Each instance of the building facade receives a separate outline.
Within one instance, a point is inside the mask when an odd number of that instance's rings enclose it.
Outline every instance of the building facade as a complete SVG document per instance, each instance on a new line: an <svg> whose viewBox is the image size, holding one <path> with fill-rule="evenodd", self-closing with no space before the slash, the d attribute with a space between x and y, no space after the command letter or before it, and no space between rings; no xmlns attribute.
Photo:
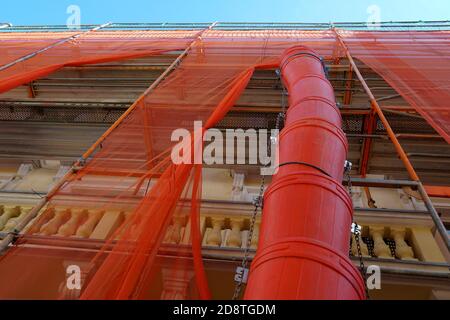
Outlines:
<svg viewBox="0 0 450 320"><path fill-rule="evenodd" d="M100 138L99 150L111 140L101 140L108 128L121 124L121 117L146 90L170 84L170 77L192 52L175 49L156 54L87 64L66 64L49 73L17 86L0 94L0 229L4 257L17 246L27 248L26 257L16 256L16 264L28 263L30 254L44 252L52 256L52 276L46 277L48 291L36 293L28 289L13 290L13 298L80 298L81 291L64 288L65 271L69 265L80 265L85 283L90 277L90 259L79 258L80 252L96 255L115 237L120 239L120 230L136 209L134 196L144 198L162 176L124 172L117 166L114 174L98 172L78 181L69 191L63 182L71 172L83 172L84 163L76 162ZM363 265L381 276L368 279L371 299L450 299L448 235L442 234L442 227L450 227L450 148L446 140L408 100L408 94L400 93L382 76L361 60L350 58L342 48L331 55L323 57L343 121L343 129L349 142L348 161L353 164L349 181L344 179L343 184L350 189L354 208L354 220L361 230L360 251L355 235L348 231L351 238L349 254L355 266ZM236 289L236 270L245 258L251 261L257 251L262 208L255 208L261 189L270 185L271 176L261 179L260 164L243 163L203 165L200 213L200 228L203 262L213 299L232 299ZM276 66L255 70L242 93L229 111L214 127L224 133L228 129L282 129L281 113L289 108L288 97ZM157 290L148 290L142 297L154 299L185 299L190 297L195 276L194 269L185 267L173 272L176 247L191 247L191 215L182 208L175 210L167 223L158 253ZM318 24L276 25L219 23L209 29L218 32L264 32L269 29L318 31L336 28L346 31L367 29L363 24ZM424 34L450 31L449 23L390 23L373 32L405 32L421 30ZM104 32L129 29L131 34L149 30L181 30L198 32L210 25L172 25L109 25ZM4 36L12 38L28 34L67 32L56 27L10 27L0 30ZM184 99L181 89L169 96L173 104ZM409 163L421 180L414 181L405 163ZM3 273L14 264L0 261L0 269ZM129 159L123 160L123 171L127 170ZM20 63L33 64L34 56ZM138 136L137 147L146 143ZM400 158L398 145L407 157ZM22 265L18 268L24 274L29 271ZM87 26L79 32L89 32L92 26ZM235 151L226 146L225 154ZM251 149L251 141L247 141L246 150ZM27 56L24 51L18 59Z"/></svg>

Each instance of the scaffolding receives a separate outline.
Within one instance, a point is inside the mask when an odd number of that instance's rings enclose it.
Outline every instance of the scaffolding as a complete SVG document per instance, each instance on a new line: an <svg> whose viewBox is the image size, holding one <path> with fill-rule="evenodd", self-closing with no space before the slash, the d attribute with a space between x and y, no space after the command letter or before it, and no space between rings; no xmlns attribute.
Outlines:
<svg viewBox="0 0 450 320"><path fill-rule="evenodd" d="M207 23L110 23L102 25L81 25L76 34L17 59L0 67L0 71L4 70L30 59L51 49L73 40L82 35L90 32L115 31L184 30L195 31L196 35L187 46L152 84L113 124L80 158L71 169L16 227L14 231L6 234L0 234L4 237L0 244L0 252L8 249L20 235L21 231L35 218L59 190L75 177L101 148L105 141L141 103L143 99L159 86L184 60L187 55L193 50L197 40L207 31L217 30L234 31L285 30L316 31L329 31L334 34L345 55L338 59L346 58L350 65L344 96L344 105L350 104L352 99L353 72L369 98L370 109L363 112L367 117L364 132L358 136L364 140L359 174L361 178L352 178L353 185L367 187L396 188L409 187L419 192L427 209L426 213L430 215L436 228L450 252L450 242L447 231L431 201L424 186L399 140L399 135L395 133L384 112L402 112L389 107L389 111L379 105L380 99L376 98L359 69L359 67L341 32L346 31L408 32L413 31L450 31L450 21L415 21L413 22L383 22L375 26L357 22L325 23L229 23L225 22ZM366 178L368 171L368 164L372 140L380 137L375 133L378 116L390 140L409 175L409 180L382 180ZM68 31L66 26L13 26L5 24L1 31L7 33L36 32L73 32L73 30ZM353 110L347 110L343 107L342 112L352 114Z"/></svg>

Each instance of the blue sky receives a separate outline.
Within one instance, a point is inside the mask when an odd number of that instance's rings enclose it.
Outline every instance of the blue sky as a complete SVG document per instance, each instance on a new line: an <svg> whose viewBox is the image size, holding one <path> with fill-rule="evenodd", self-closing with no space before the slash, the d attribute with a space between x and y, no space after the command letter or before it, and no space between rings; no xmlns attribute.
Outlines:
<svg viewBox="0 0 450 320"><path fill-rule="evenodd" d="M81 8L81 24L99 24L110 21L117 22L203 22L224 21L239 22L243 21L252 22L264 21L277 22L320 22L367 21L368 17L367 8L371 5L377 5L380 9L381 21L404 20L450 20L450 0L444 0L304 0L222 0L218 1L194 0L25 0L7 1L3 0L0 6L0 22L10 22L15 25L48 24L65 24L69 15L66 12L68 6L74 4Z"/></svg>

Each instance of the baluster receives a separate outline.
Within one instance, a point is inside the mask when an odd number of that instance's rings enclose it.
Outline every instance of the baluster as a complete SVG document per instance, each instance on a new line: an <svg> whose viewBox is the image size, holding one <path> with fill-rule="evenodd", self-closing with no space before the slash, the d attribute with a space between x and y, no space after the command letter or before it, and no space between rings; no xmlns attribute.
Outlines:
<svg viewBox="0 0 450 320"><path fill-rule="evenodd" d="M244 221L241 219L235 218L230 219L231 231L228 238L227 245L231 247L240 248L242 247L242 236L241 231L243 227Z"/></svg>
<svg viewBox="0 0 450 320"><path fill-rule="evenodd" d="M258 221L256 222L255 223L253 233L251 241L251 249L257 249L258 244L259 240L260 224L262 223Z"/></svg>
<svg viewBox="0 0 450 320"><path fill-rule="evenodd" d="M26 216L31 209L27 209L21 208L19 216L18 216L15 218L11 218L7 223L4 228L4 231L9 232L15 229L16 225Z"/></svg>
<svg viewBox="0 0 450 320"><path fill-rule="evenodd" d="M173 224L170 229L170 233L168 239L168 243L177 244L179 244L181 240L181 232L184 222L184 217L180 216L175 216L173 220Z"/></svg>
<svg viewBox="0 0 450 320"><path fill-rule="evenodd" d="M74 235L83 217L87 214L87 210L83 210L80 209L71 211L71 217L65 224L60 227L57 234L58 236L67 237Z"/></svg>
<svg viewBox="0 0 450 320"><path fill-rule="evenodd" d="M362 256L365 257L370 257L368 248L366 242L365 244L363 240L362 239L360 234L359 240L361 251ZM357 242L355 234L352 234L352 242L351 251L353 256L358 257L359 255L357 247Z"/></svg>
<svg viewBox="0 0 450 320"><path fill-rule="evenodd" d="M102 217L104 213L104 211L100 211L94 210L96 211L89 211L88 213L88 217L84 223L79 227L76 233L76 236L79 237L84 238L88 238L92 233L97 224L100 220Z"/></svg>
<svg viewBox="0 0 450 320"><path fill-rule="evenodd" d="M415 261L418 260L414 258L414 253L411 247L407 244L405 240L406 232L404 228L391 228L391 235L393 238L395 242L396 247L395 252L397 257L402 260L408 260Z"/></svg>
<svg viewBox="0 0 450 320"><path fill-rule="evenodd" d="M40 235L47 236L53 235L56 234L61 225L62 225L70 213L70 209L65 209L61 210L56 210L54 217L40 228Z"/></svg>
<svg viewBox="0 0 450 320"><path fill-rule="evenodd" d="M21 208L17 206L17 207L9 207L4 208L4 213L1 215L0 220L0 230L3 230L5 226L8 222L11 219L19 216L21 212Z"/></svg>
<svg viewBox="0 0 450 320"><path fill-rule="evenodd" d="M206 240L206 244L210 246L220 246L222 243L222 238L221 231L224 225L224 219L222 218L212 218L211 220L213 228L212 229L209 233Z"/></svg>
<svg viewBox="0 0 450 320"><path fill-rule="evenodd" d="M45 211L31 222L29 227L25 232L32 235L39 234L41 228L53 218L55 214L55 208L51 207L47 208Z"/></svg>
<svg viewBox="0 0 450 320"><path fill-rule="evenodd" d="M373 239L374 243L374 252L375 256L379 258L394 259L394 257L392 257L391 252L389 246L385 243L383 239L384 231L384 227L369 227L370 235Z"/></svg>

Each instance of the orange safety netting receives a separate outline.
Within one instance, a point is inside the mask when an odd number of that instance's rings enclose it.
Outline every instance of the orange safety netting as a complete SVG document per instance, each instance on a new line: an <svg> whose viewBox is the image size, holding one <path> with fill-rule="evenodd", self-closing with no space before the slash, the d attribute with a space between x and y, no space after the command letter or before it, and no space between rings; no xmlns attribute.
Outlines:
<svg viewBox="0 0 450 320"><path fill-rule="evenodd" d="M197 41L179 67L156 88L137 102L134 109L102 144L102 148L52 196L48 208L89 208L93 214L79 220L95 218L95 212L106 213L112 210L123 210L128 213L124 222L106 242L49 236L50 231L59 231L74 218L63 211L47 210L36 219L31 227L0 262L0 298L56 298L107 299L210 298L202 261L199 215L201 195L201 165L184 164L176 165L171 163L170 150L174 143L170 140L173 130L183 128L192 131L194 121L203 121L203 129L210 128L226 115L247 85L255 68L276 68L282 51L294 43L307 43L314 46L328 56L332 56L336 41L332 32L263 32L250 38L244 33L239 37L234 33L207 31ZM83 292L65 290L66 274L64 268L71 263L81 267L84 278ZM183 232L189 236L188 243L167 245L163 239L178 220L190 221ZM32 265L36 267L31 271L25 267L16 269L15 265ZM185 287L184 293L180 295L180 286ZM197 145L201 141L191 141Z"/></svg>
<svg viewBox="0 0 450 320"><path fill-rule="evenodd" d="M200 213L202 189L202 166L190 164L175 165L171 161L170 152L175 143L171 141L172 131L182 128L193 131L193 121L203 121L203 130L213 126L224 117L242 93L256 68L277 68L281 54L286 48L301 44L309 47L327 59L336 58L341 54L333 31L292 31L288 30L236 31L207 30L201 34L197 32L172 37L164 31L161 37L132 37L133 31L116 38L114 32L93 32L77 39L75 43L61 45L60 49L54 48L0 73L3 88L14 86L66 65L101 62L182 49L194 40L192 48L179 66L154 89L136 102L133 110L106 139L98 150L79 171L69 176L65 184L53 194L47 208L0 261L0 298L97 299L175 299L211 298L201 257ZM119 227L103 241L83 238L79 225L94 227L102 217L118 211L127 213ZM66 289L66 268L71 265L79 265L83 274L83 290L75 291ZM421 90L406 93L422 100L430 99ZM370 65L373 61L357 52L358 57ZM399 81L381 73L391 84ZM79 214L69 213L68 208L77 208ZM15 75L14 70L20 74L20 81L10 77ZM194 139L191 145L197 145L202 142ZM345 41L350 42L351 35L345 35ZM428 113L421 104L423 113Z"/></svg>
<svg viewBox="0 0 450 320"><path fill-rule="evenodd" d="M111 61L142 57L186 48L188 43L192 42L200 31L141 31L137 32L125 31L98 32L92 31L83 33L78 37L67 41L35 56L20 62L2 70L2 66L13 62L32 53L45 48L65 39L69 39L78 33L32 33L28 34L0 33L0 93L7 91L20 85L25 84L56 71L62 67L101 63Z"/></svg>
<svg viewBox="0 0 450 320"><path fill-rule="evenodd" d="M383 32L377 31L365 32L339 31L350 51L353 56L359 59L385 79L409 104L417 110L438 133L450 144L450 109L448 101L450 101L450 31L435 31Z"/></svg>

